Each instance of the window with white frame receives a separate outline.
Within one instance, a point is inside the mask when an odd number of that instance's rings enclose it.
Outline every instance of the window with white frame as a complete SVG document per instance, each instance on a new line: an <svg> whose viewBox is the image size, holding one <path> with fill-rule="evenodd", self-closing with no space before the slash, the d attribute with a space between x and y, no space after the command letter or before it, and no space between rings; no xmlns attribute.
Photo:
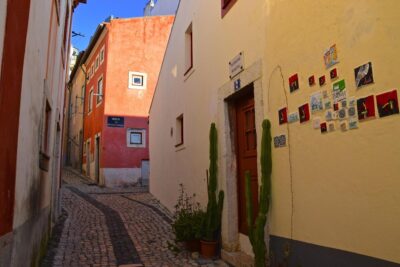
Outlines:
<svg viewBox="0 0 400 267"><path fill-rule="evenodd" d="M145 148L146 146L146 130L144 129L128 129L127 132L127 145L128 147Z"/></svg>
<svg viewBox="0 0 400 267"><path fill-rule="evenodd" d="M92 110L93 108L93 96L94 94L93 87L92 87L89 93L89 98L88 102L89 102L88 107L89 111L88 109L89 114Z"/></svg>
<svg viewBox="0 0 400 267"><path fill-rule="evenodd" d="M97 98L97 104L101 103L103 98L103 77L102 77L98 80L97 87L97 95L96 100Z"/></svg>
<svg viewBox="0 0 400 267"><path fill-rule="evenodd" d="M104 56L105 48L104 45L101 49L99 59L100 57L100 64L102 64L104 60Z"/></svg>
<svg viewBox="0 0 400 267"><path fill-rule="evenodd" d="M99 66L99 56L96 57L95 66L95 70L97 70Z"/></svg>
<svg viewBox="0 0 400 267"><path fill-rule="evenodd" d="M147 74L143 73L130 71L129 73L128 88L131 89L142 89L142 90L146 89L147 85Z"/></svg>

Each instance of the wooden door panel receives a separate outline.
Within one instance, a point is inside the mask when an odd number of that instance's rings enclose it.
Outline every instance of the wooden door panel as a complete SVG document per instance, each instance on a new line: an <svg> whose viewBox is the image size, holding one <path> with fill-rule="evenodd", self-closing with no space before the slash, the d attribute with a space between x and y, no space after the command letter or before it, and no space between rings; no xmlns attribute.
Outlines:
<svg viewBox="0 0 400 267"><path fill-rule="evenodd" d="M248 96L237 100L235 104L236 114L236 141L237 153L238 179L237 183L238 187L238 195L239 231L244 234L248 234L248 229L246 219L246 207L245 184L245 175L246 171L250 171L251 177L251 186L253 197L254 214L257 214L258 210L258 189L257 166L257 139L255 121L254 100L253 96Z"/></svg>

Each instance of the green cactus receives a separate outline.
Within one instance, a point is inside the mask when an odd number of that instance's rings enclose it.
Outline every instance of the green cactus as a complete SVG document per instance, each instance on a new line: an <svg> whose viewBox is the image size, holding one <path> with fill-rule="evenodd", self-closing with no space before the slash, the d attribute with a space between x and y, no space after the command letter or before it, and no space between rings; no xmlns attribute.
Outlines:
<svg viewBox="0 0 400 267"><path fill-rule="evenodd" d="M250 172L248 170L245 175L246 187L246 198L247 220L248 229L250 242L251 242L255 258L255 267L265 267L265 262L266 246L264 238L264 229L267 219L267 214L269 210L271 198L271 174L272 168L271 145L271 125L269 120L264 120L262 126L263 130L262 134L261 153L260 163L261 165L261 185L259 191L259 209L257 217L254 222L252 201L251 182Z"/></svg>
<svg viewBox="0 0 400 267"><path fill-rule="evenodd" d="M209 241L214 241L218 239L218 232L221 226L221 219L223 206L224 196L224 192L221 190L218 195L218 202L216 194L217 188L217 174L218 170L217 161L218 154L217 147L217 131L214 123L212 123L210 129L210 152L209 159L210 157L209 175L207 183L208 189L208 201L206 214L203 227L204 229L203 239Z"/></svg>

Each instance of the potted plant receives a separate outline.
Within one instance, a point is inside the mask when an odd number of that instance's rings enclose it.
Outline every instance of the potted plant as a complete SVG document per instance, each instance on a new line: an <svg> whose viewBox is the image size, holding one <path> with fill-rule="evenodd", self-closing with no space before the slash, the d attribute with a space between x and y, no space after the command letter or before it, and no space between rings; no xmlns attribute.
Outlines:
<svg viewBox="0 0 400 267"><path fill-rule="evenodd" d="M217 162L217 158L218 154L217 149L217 131L214 123L212 123L210 129L210 154L209 152L210 164L209 169L207 173L207 179L208 199L207 210L204 218L203 225L203 233L201 243L200 252L203 257L208 258L213 258L216 254L217 244L219 239L219 235L221 226L221 219L224 197L224 193L221 189L218 194L218 202L217 199L217 173L218 169Z"/></svg>
<svg viewBox="0 0 400 267"><path fill-rule="evenodd" d="M174 221L172 224L173 231L175 234L175 240L178 242L184 242L187 249L192 252L195 251L199 251L202 226L202 222L204 221L204 213L201 209L199 203L195 202L195 194L188 196L184 189L183 184L180 184L180 191L177 204L175 206Z"/></svg>

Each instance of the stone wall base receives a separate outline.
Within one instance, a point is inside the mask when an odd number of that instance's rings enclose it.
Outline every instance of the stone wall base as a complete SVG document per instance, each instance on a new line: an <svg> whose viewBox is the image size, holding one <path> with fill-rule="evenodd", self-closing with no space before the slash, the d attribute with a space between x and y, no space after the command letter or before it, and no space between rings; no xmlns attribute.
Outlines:
<svg viewBox="0 0 400 267"><path fill-rule="evenodd" d="M236 267L254 267L254 258L248 255L243 252L237 251L239 252L229 252L225 250L222 250L221 253L221 258L228 263Z"/></svg>
<svg viewBox="0 0 400 267"><path fill-rule="evenodd" d="M11 266L15 267L34 266L38 266L40 257L42 255L46 252L47 242L49 238L50 228L50 207L42 209L42 210L12 232L0 237L0 266Z"/></svg>

